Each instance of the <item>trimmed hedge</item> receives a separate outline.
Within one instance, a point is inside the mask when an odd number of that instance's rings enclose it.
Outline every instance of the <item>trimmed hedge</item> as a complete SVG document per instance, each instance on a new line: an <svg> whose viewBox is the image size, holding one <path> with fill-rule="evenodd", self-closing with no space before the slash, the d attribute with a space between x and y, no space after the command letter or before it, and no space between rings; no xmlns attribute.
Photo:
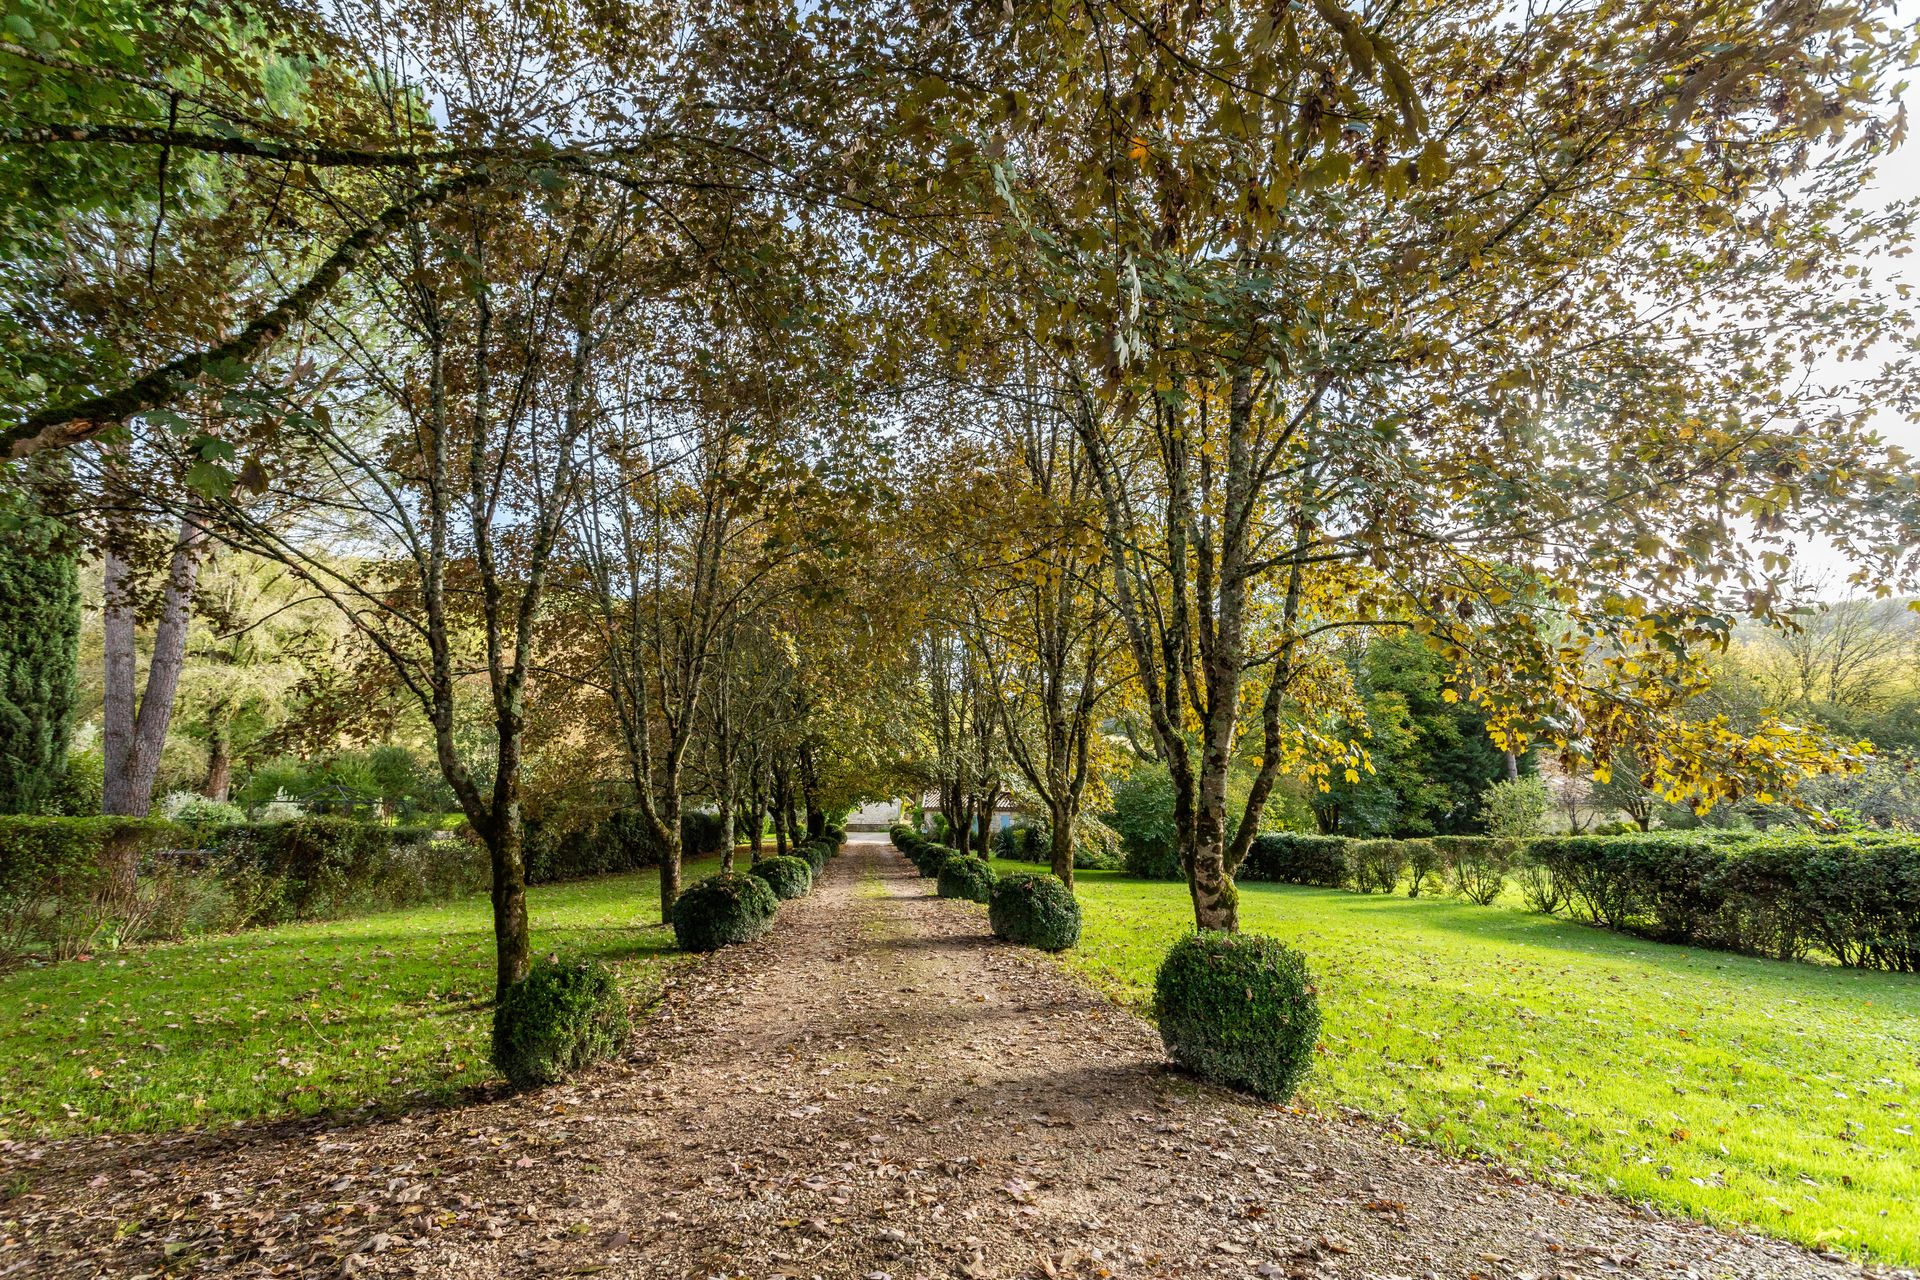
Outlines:
<svg viewBox="0 0 1920 1280"><path fill-rule="evenodd" d="M1289 1099L1310 1065L1321 1024L1316 992L1306 962L1299 953L1267 936L1208 930L1185 936L1171 948L1156 974L1154 1010L1163 1042L1173 1060L1206 1080L1245 1090L1271 1102Z"/></svg>
<svg viewBox="0 0 1920 1280"><path fill-rule="evenodd" d="M1072 891L1051 875L1020 874L999 878L993 886L989 901L989 922L994 937L1052 952L1068 949L1078 942L1081 929L1081 912Z"/></svg>
<svg viewBox="0 0 1920 1280"><path fill-rule="evenodd" d="M724 852L724 818L719 814L697 809L683 811L680 821L683 858L692 858Z"/></svg>
<svg viewBox="0 0 1920 1280"><path fill-rule="evenodd" d="M751 867L749 873L765 881L777 899L786 900L805 896L812 888L813 874L806 860L791 856L775 856L763 859Z"/></svg>
<svg viewBox="0 0 1920 1280"><path fill-rule="evenodd" d="M993 868L985 860L969 855L957 855L944 860L937 877L937 892L939 897L964 899L979 903L987 903L991 899L996 878Z"/></svg>
<svg viewBox="0 0 1920 1280"><path fill-rule="evenodd" d="M1342 837L1287 832L1258 834L1250 844L1247 856L1235 874L1237 880L1274 882L1335 888L1346 887L1351 877L1348 855L1349 840Z"/></svg>
<svg viewBox="0 0 1920 1280"><path fill-rule="evenodd" d="M722 946L750 941L767 931L777 912L778 900L766 881L754 875L721 873L689 885L674 904L671 921L678 945L684 950L702 952L717 950Z"/></svg>
<svg viewBox="0 0 1920 1280"><path fill-rule="evenodd" d="M1449 886L1455 892L1480 905L1489 905L1499 896L1515 866L1521 842L1510 838L1483 836L1440 836L1428 842L1440 851Z"/></svg>
<svg viewBox="0 0 1920 1280"><path fill-rule="evenodd" d="M1391 839L1356 840L1347 847L1346 854L1350 887L1360 893L1393 893L1409 863L1409 853L1405 842Z"/></svg>
<svg viewBox="0 0 1920 1280"><path fill-rule="evenodd" d="M1779 835L1657 832L1633 835L1544 837L1529 842L1525 855L1535 902L1554 898L1566 913L1617 930L1658 939L1794 959L1821 950L1845 966L1920 973L1920 836L1875 833L1864 837L1826 837L1800 833Z"/></svg>
<svg viewBox="0 0 1920 1280"><path fill-rule="evenodd" d="M0 817L0 956L40 953L60 959L87 950L306 920L322 920L455 898L486 888L491 877L489 854L476 840L438 838L433 830L374 826L346 818L310 817L279 823L208 826L152 819L20 817ZM110 842L119 843L137 863L136 890L132 902L110 900L101 854Z"/></svg>
<svg viewBox="0 0 1920 1280"><path fill-rule="evenodd" d="M630 1028L627 1007L610 970L596 962L553 959L535 962L526 978L507 989L495 1009L492 1039L492 1061L515 1087L526 1088L559 1082L591 1062L614 1055L624 1043Z"/></svg>

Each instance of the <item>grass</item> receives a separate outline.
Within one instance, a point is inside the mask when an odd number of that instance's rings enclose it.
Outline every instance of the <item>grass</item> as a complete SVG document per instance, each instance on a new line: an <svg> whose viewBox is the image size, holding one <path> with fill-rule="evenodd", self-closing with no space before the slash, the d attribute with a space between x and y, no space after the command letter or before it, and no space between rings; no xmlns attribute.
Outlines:
<svg viewBox="0 0 1920 1280"><path fill-rule="evenodd" d="M498 1077L488 1060L494 962L489 901L484 894L447 904L147 947L0 975L0 1139L106 1132L155 1131L450 1099ZM658 925L657 872L643 872L534 888L529 896L535 954L563 951L608 961L637 1000L650 997L672 952L672 932ZM717 858L688 863L688 880L717 868Z"/></svg>
<svg viewBox="0 0 1920 1280"><path fill-rule="evenodd" d="M1920 1263L1920 988L1920 977L1754 959L1637 940L1509 907L1252 884L1239 886L1242 926L1281 938L1306 953L1317 977L1325 1023L1320 1057L1301 1098L1315 1108L1351 1107L1388 1122L1407 1137L1452 1152L1486 1156L1563 1185L1646 1200L1673 1211L1899 1263ZM1146 1005L1159 959L1192 918L1185 886L1084 871L1075 876L1085 919L1082 942L1064 961L1125 1002Z"/></svg>

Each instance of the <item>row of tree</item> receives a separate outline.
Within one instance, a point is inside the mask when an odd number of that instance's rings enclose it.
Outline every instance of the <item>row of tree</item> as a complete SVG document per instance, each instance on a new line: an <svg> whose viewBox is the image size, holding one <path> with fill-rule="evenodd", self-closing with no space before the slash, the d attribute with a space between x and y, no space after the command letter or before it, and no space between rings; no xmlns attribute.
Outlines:
<svg viewBox="0 0 1920 1280"><path fill-rule="evenodd" d="M1835 387L1810 373L1822 359L1910 334L1911 314L1861 260L1905 245L1911 211L1861 209L1855 197L1901 134L1889 83L1913 42L1878 0L1613 5L1446 0L1410 7L1070 4L480 3L199 6L95 0L24 8L1 47L0 424L12 485L105 562L109 811L142 807L201 562L218 545L282 566L333 610L412 711L463 814L492 853L501 986L525 973L524 809L541 750L620 779L661 850L663 898L678 891L678 821L693 767L728 816L810 787L813 805L895 786L909 714L926 698L936 776L954 815L992 807L997 749L1048 810L1061 871L1105 726L1118 717L1170 772L1180 851L1202 927L1236 927L1232 874L1282 780L1361 788L1383 736L1358 732L1392 673L1356 680L1345 636L1417 636L1504 761L1544 750L1602 776L1630 758L1650 790L1705 806L1861 763L1857 747L1796 721L1691 714L1736 617L1777 622L1795 602L1786 570L1802 539L1825 537L1886 585L1920 569L1920 516L1903 459L1867 426L1913 386L1899 363ZM145 690L134 695L135 583L158 584Z"/></svg>

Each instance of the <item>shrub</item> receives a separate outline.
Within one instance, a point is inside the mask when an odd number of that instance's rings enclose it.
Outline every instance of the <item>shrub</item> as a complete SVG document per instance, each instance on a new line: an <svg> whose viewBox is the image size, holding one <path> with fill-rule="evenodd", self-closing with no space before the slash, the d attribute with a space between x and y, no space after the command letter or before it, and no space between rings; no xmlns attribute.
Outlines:
<svg viewBox="0 0 1920 1280"><path fill-rule="evenodd" d="M246 813L240 806L224 801L212 800L197 792L183 791L170 793L162 799L159 805L160 816L172 821L218 825L240 824L246 821Z"/></svg>
<svg viewBox="0 0 1920 1280"><path fill-rule="evenodd" d="M777 911L778 901L767 882L754 875L723 873L698 881L683 892L672 909L672 922L677 944L684 950L699 952L714 951L726 945L748 942L768 930Z"/></svg>
<svg viewBox="0 0 1920 1280"><path fill-rule="evenodd" d="M1183 938L1170 950L1155 976L1155 1012L1163 1042L1174 1061L1207 1080L1242 1089L1273 1102L1290 1098L1309 1066L1321 1026L1316 993L1304 957L1269 936L1204 930Z"/></svg>
<svg viewBox="0 0 1920 1280"><path fill-rule="evenodd" d="M989 901L989 923L995 937L1047 951L1061 951L1078 943L1081 926L1081 913L1074 895L1057 879L1049 875L1018 874L998 879L993 885Z"/></svg>
<svg viewBox="0 0 1920 1280"><path fill-rule="evenodd" d="M683 856L691 858L723 852L724 836L724 821L721 815L701 810L687 810L682 813L680 823Z"/></svg>
<svg viewBox="0 0 1920 1280"><path fill-rule="evenodd" d="M1425 890L1443 887L1449 867L1448 857L1439 840L1428 838L1403 841L1407 852L1408 882L1408 896L1415 899Z"/></svg>
<svg viewBox="0 0 1920 1280"><path fill-rule="evenodd" d="M1450 883L1457 892L1479 905L1489 905L1501 894L1515 865L1519 845L1516 841L1498 837L1444 836L1434 838L1432 843L1442 849L1445 855Z"/></svg>
<svg viewBox="0 0 1920 1280"><path fill-rule="evenodd" d="M538 884L648 868L659 864L659 849L647 819L638 808L622 808L584 826L559 827L548 821L529 821L526 826L524 855L529 883Z"/></svg>
<svg viewBox="0 0 1920 1280"><path fill-rule="evenodd" d="M1536 855L1532 842L1522 843L1517 865L1523 898L1528 910L1551 915L1561 914L1570 905L1568 888L1557 875L1552 862Z"/></svg>
<svg viewBox="0 0 1920 1280"><path fill-rule="evenodd" d="M830 843L833 854L837 855L841 848L846 843L847 833L844 826L836 823L829 823L824 827L823 834Z"/></svg>
<svg viewBox="0 0 1920 1280"><path fill-rule="evenodd" d="M958 856L958 852L945 845L928 840L919 840L909 849L907 855L921 877L933 879L937 878L941 867L948 858Z"/></svg>
<svg viewBox="0 0 1920 1280"><path fill-rule="evenodd" d="M531 1087L559 1082L591 1062L614 1055L624 1042L629 1030L627 1007L611 972L599 963L553 959L538 961L524 979L508 988L495 1009L492 1042L492 1062L516 1088Z"/></svg>
<svg viewBox="0 0 1920 1280"><path fill-rule="evenodd" d="M1113 789L1113 810L1106 823L1119 835L1126 871L1145 878L1175 880L1184 879L1185 873L1180 861L1174 817L1174 787L1164 766L1142 763Z"/></svg>
<svg viewBox="0 0 1920 1280"><path fill-rule="evenodd" d="M1488 835L1511 838L1527 838L1536 834L1552 802L1545 781L1536 775L1514 779L1502 779L1487 786L1480 794L1480 818Z"/></svg>
<svg viewBox="0 0 1920 1280"><path fill-rule="evenodd" d="M1251 842L1247 857L1236 873L1237 880L1265 881L1337 888L1349 883L1348 851L1350 841L1343 837L1286 832L1259 834Z"/></svg>
<svg viewBox="0 0 1920 1280"><path fill-rule="evenodd" d="M1549 887L1569 913L1610 928L1656 938L1790 958L1821 949L1843 965L1920 973L1920 836L1880 833L1828 837L1801 833L1747 833L1731 840L1714 833L1690 831L1540 838L1529 843L1526 866L1529 880ZM1529 902L1548 896L1529 888Z"/></svg>
<svg viewBox="0 0 1920 1280"><path fill-rule="evenodd" d="M827 862L834 853L832 846L822 838L805 842L793 849L793 855L805 862L809 870L811 878L816 879L823 874Z"/></svg>
<svg viewBox="0 0 1920 1280"><path fill-rule="evenodd" d="M1347 848L1348 875L1353 888L1360 893L1391 893L1396 888L1408 862L1408 857L1404 842L1390 839L1355 840Z"/></svg>
<svg viewBox="0 0 1920 1280"><path fill-rule="evenodd" d="M1123 847L1117 832L1099 819L1083 813L1076 819L1073 844L1073 865L1076 870L1110 870L1122 868L1125 864ZM1047 856L1043 848L1041 857Z"/></svg>
<svg viewBox="0 0 1920 1280"><path fill-rule="evenodd" d="M813 874L806 860L790 856L776 856L763 859L750 869L750 874L764 880L777 898L783 900L805 896L812 888Z"/></svg>
<svg viewBox="0 0 1920 1280"><path fill-rule="evenodd" d="M937 875L937 892L940 897L964 899L986 904L991 899L996 878L993 868L982 859L968 855L956 855L945 860Z"/></svg>

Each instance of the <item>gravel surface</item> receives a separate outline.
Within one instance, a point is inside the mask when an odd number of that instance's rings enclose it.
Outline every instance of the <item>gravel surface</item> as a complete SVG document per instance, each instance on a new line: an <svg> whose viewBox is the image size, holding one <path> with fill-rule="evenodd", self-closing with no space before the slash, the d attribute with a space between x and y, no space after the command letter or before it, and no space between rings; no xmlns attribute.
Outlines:
<svg viewBox="0 0 1920 1280"><path fill-rule="evenodd" d="M1261 1105L1173 1073L1151 1028L1086 988L1045 957L992 942L981 907L941 900L885 845L854 842L764 940L679 969L623 1058L567 1086L360 1124L255 1126L195 1135L0 1145L0 1277L193 1274L505 1277L576 1275L767 1280L1062 1277L1693 1277L1779 1278L1861 1276L1861 1267L1782 1243L1642 1214L1613 1200L1566 1195L1488 1167L1398 1144L1375 1125Z"/></svg>

